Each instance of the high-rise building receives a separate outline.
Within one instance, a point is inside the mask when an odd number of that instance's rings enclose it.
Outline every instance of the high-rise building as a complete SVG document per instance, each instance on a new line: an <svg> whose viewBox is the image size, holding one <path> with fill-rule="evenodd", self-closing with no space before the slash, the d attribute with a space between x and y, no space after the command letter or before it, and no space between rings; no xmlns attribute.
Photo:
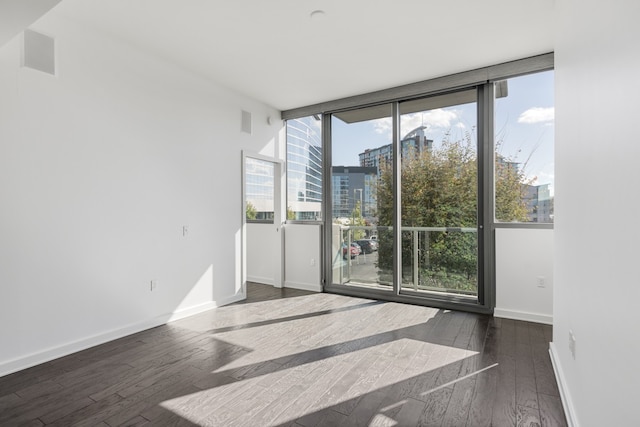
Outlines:
<svg viewBox="0 0 640 427"><path fill-rule="evenodd" d="M433 140L428 139L425 134L426 126L420 126L407 134L401 141L401 157L405 158L411 155L418 155L423 152L432 150ZM360 167L376 167L378 176L380 173L380 166L391 162L393 158L393 153L392 144L388 144L377 148L369 149L359 154Z"/></svg>
<svg viewBox="0 0 640 427"><path fill-rule="evenodd" d="M322 156L321 133L321 121L312 116L288 120L287 123L287 208L290 216L297 220L315 220L321 218L322 188Z"/></svg>

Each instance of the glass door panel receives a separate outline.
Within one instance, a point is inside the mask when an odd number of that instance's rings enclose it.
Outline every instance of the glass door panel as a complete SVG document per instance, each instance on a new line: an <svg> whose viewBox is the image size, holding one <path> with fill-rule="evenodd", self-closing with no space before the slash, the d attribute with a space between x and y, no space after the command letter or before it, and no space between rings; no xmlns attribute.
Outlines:
<svg viewBox="0 0 640 427"><path fill-rule="evenodd" d="M384 175L392 176L392 131L391 104L377 106L333 114L331 124L331 221L332 281L334 285L393 291L392 257L393 253L391 217L380 214L379 193Z"/></svg>
<svg viewBox="0 0 640 427"><path fill-rule="evenodd" d="M401 253L402 265L400 293L418 295L453 295L478 300L478 175L477 135L477 93L475 89L409 101L400 103L401 199Z"/></svg>

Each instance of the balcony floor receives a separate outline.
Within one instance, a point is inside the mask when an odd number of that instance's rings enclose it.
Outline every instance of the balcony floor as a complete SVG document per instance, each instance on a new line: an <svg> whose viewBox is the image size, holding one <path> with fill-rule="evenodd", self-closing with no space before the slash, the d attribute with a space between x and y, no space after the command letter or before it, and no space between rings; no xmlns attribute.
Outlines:
<svg viewBox="0 0 640 427"><path fill-rule="evenodd" d="M391 426L438 425L465 426L562 426L566 424L548 352L551 330L549 326L472 314L327 294L321 294L249 284L247 300L107 343L0 379L0 425L126 425L299 426Z"/></svg>

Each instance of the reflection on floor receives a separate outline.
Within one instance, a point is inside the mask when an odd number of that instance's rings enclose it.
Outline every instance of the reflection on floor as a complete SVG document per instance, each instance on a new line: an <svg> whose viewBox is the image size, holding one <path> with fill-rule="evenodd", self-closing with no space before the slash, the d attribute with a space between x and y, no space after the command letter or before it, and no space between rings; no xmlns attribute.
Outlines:
<svg viewBox="0 0 640 427"><path fill-rule="evenodd" d="M124 425L299 426L356 426L360 425L399 426L428 425L475 426L566 425L547 350L551 335L551 327L485 316L327 294L317 294L250 283L247 300L89 349L0 379L0 425Z"/></svg>

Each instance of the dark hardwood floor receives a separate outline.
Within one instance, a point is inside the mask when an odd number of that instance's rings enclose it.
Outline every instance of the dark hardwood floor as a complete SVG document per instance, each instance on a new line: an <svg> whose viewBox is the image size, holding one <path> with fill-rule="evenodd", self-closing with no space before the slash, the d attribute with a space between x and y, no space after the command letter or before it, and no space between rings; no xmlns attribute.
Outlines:
<svg viewBox="0 0 640 427"><path fill-rule="evenodd" d="M112 426L163 425L248 426L566 426L548 351L552 327L473 314L339 296L278 289L261 285L250 285L248 300L133 335L0 378L0 425Z"/></svg>

